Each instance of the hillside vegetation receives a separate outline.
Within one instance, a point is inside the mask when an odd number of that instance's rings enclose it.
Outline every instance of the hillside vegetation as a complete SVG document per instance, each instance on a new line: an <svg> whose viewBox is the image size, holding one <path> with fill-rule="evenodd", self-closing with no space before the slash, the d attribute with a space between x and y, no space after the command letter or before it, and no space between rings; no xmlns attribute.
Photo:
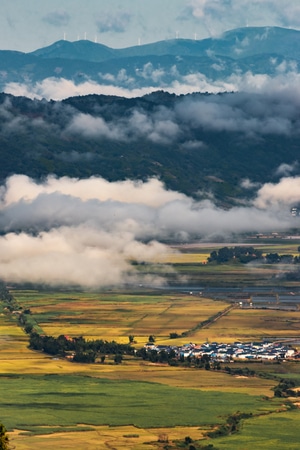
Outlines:
<svg viewBox="0 0 300 450"><path fill-rule="evenodd" d="M202 198L212 191L219 202L232 203L232 199L251 195L251 189L243 189L240 184L243 179L250 179L254 182L265 182L279 180L275 170L282 164L293 164L298 156L300 137L295 123L290 133L280 132L270 125L273 115L280 116L279 112L274 110L273 100L260 95L247 96L237 93L213 95L198 94L178 96L160 91L143 97L132 99L108 96L91 95L83 97L73 97L61 102L32 100L4 94L0 95L0 180L14 173L25 174L39 180L49 174L82 178L98 175L110 180L160 178L169 188ZM260 125L258 109L265 108ZM286 119L277 116L277 121ZM248 99L252 104L245 103Z"/></svg>

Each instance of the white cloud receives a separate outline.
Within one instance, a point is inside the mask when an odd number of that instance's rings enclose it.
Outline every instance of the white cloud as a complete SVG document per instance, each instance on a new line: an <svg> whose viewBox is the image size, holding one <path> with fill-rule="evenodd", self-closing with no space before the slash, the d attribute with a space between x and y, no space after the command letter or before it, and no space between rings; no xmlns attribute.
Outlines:
<svg viewBox="0 0 300 450"><path fill-rule="evenodd" d="M276 70L274 75L246 73L233 72L230 76L224 77L223 72L224 66L222 60L215 58L214 66L216 73L220 72L220 78L210 79L200 72L196 72L186 75L180 75L174 65L168 72L146 65L142 71L137 71L135 78L128 75L125 69L121 70L116 75L107 73L99 73L100 83L93 80L84 79L85 81L77 84L69 79L51 77L35 83L20 83L10 82L4 86L3 91L16 96L25 96L29 98L61 100L73 96L96 94L111 95L129 98L139 97L161 89L165 91L179 95L197 92L209 93L236 92L279 93L284 93L293 99L293 92L299 99L300 95L300 77L296 61L281 61L279 64L275 58L272 64ZM142 86L139 85L142 78Z"/></svg>
<svg viewBox="0 0 300 450"><path fill-rule="evenodd" d="M123 131L115 125L110 125L106 122L100 117L94 117L88 114L79 113L72 120L66 131L69 133L78 133L86 137L103 137L108 139L117 140L121 141L125 139L125 135Z"/></svg>
<svg viewBox="0 0 300 450"><path fill-rule="evenodd" d="M105 11L101 11L101 15L96 21L97 28L99 33L115 32L116 33L124 33L127 29L132 19L132 15L129 11L121 10L114 13Z"/></svg>
<svg viewBox="0 0 300 450"><path fill-rule="evenodd" d="M70 15L64 10L57 10L48 13L44 16L42 20L47 23L54 26L58 27L67 26L70 20Z"/></svg>
<svg viewBox="0 0 300 450"><path fill-rule="evenodd" d="M286 177L281 179L279 183L267 183L262 186L257 193L257 197L254 203L256 207L263 208L279 208L283 206L287 207L300 203L300 177Z"/></svg>
<svg viewBox="0 0 300 450"><path fill-rule="evenodd" d="M47 78L41 82L31 84L11 82L5 85L4 92L17 96L24 96L30 98L53 100L60 100L75 96L94 94L105 95L112 95L131 98L142 96L155 90L157 90L153 87L137 88L132 89L124 88L112 85L105 85L97 83L94 81L86 81L77 85L73 81L60 78Z"/></svg>
<svg viewBox="0 0 300 450"><path fill-rule="evenodd" d="M277 169L275 173L276 175L283 176L287 176L291 174L293 172L298 169L299 165L298 161L296 161L292 164L282 163Z"/></svg>
<svg viewBox="0 0 300 450"><path fill-rule="evenodd" d="M166 247L156 242L145 244L133 240L130 234L111 234L83 226L77 227L64 227L53 229L48 232L40 232L36 237L25 233L9 233L4 237L0 237L0 245L1 279L17 282L29 282L56 285L81 285L87 287L97 287L113 285L117 286L126 282L137 283L146 281L134 271L128 262L132 259L151 261L164 253ZM160 277L154 277L150 281L154 283L160 283Z"/></svg>
<svg viewBox="0 0 300 450"><path fill-rule="evenodd" d="M65 131L66 133L79 134L88 138L104 138L112 140L125 141L129 141L141 137L146 138L155 143L167 144L174 141L178 136L180 132L179 126L175 121L174 114L170 111L163 107L159 107L154 113L150 114L136 110L132 111L128 118L118 119L107 122L100 117L94 117L89 114L76 114L72 119Z"/></svg>
<svg viewBox="0 0 300 450"><path fill-rule="evenodd" d="M300 106L300 74L294 70L271 77L267 75L254 75L249 72L244 75L233 74L226 80L209 80L201 74L195 74L180 78L169 85L165 90L177 94L199 92L221 93L224 95L181 97L175 103L168 106L155 105L151 110L145 110L141 107L129 109L127 115L104 119L99 111L92 114L77 113L73 109L65 118L62 132L75 134L94 139L100 138L130 142L141 137L156 143L167 145L185 138L190 144L194 141L193 130L201 128L220 131L238 131L250 136L271 134L290 135L299 133L300 123L298 111ZM128 97L141 96L156 90L152 87L131 90L114 86L106 86L87 81L79 85L67 80L48 79L41 83L31 86L13 84L7 85L6 90L15 95L24 95L41 98L80 95L97 92L98 93ZM49 126L40 118L30 120L23 116L15 116L8 101L0 107L0 115L3 119L2 132L11 133L24 127L31 128Z"/></svg>
<svg viewBox="0 0 300 450"><path fill-rule="evenodd" d="M75 197L83 201L91 200L108 201L113 201L125 203L139 203L153 207L158 207L175 200L183 200L187 197L180 192L166 190L162 182L154 178L150 179L146 182L130 180L122 181L110 182L100 177L93 177L86 179L81 179L65 177L59 178L52 176L48 176L44 182L38 183L29 177L24 175L13 175L7 179L5 187L2 187L2 206L6 207L22 200L29 202L35 199L42 194L50 195L56 193Z"/></svg>
<svg viewBox="0 0 300 450"><path fill-rule="evenodd" d="M161 283L161 277L144 278L130 265L131 260L155 262L170 250L159 241L166 239L187 240L191 238L208 239L216 235L229 236L233 233L252 231L260 232L288 229L292 223L288 211L282 210L282 202L286 199L291 202L289 192L299 192L300 180L284 179L277 185L265 185L259 191L254 205L233 208L226 211L217 207L210 201L197 202L180 193L166 190L160 181L154 179L147 182L133 181L111 182L95 177L85 180L49 177L41 184L25 176L13 175L1 189L0 222L2 233L0 240L0 277L5 280L15 282L21 281L69 285L77 284L92 287L144 282Z"/></svg>
<svg viewBox="0 0 300 450"><path fill-rule="evenodd" d="M190 150L206 148L206 144L201 141L193 140L187 140L189 141L185 141L182 145L182 149L183 148L187 150Z"/></svg>
<svg viewBox="0 0 300 450"><path fill-rule="evenodd" d="M248 178L241 180L240 184L242 188L247 189L256 189L261 185L258 183L253 182L249 179Z"/></svg>
<svg viewBox="0 0 300 450"><path fill-rule="evenodd" d="M202 23L211 35L216 35L223 31L248 25L251 26L285 26L298 27L300 23L299 15L300 7L298 0L289 0L289 2L284 2L280 0L186 0L186 8L179 19L186 20L191 18Z"/></svg>
<svg viewBox="0 0 300 450"><path fill-rule="evenodd" d="M136 69L136 73L137 77L140 77L146 80L150 80L155 83L157 83L161 81L165 74L164 70L160 68L155 69L152 63L148 62L141 68L143 69ZM171 69L174 70L174 69L175 68Z"/></svg>

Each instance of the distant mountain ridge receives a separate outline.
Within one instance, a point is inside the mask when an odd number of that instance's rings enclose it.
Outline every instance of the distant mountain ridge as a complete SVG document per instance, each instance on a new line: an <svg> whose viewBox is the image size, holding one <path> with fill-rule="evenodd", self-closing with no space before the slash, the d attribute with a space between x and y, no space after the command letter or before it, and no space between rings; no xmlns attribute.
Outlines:
<svg viewBox="0 0 300 450"><path fill-rule="evenodd" d="M278 68L284 62L286 66L296 68L300 66L300 31L276 27L250 27L228 31L219 37L200 40L175 39L121 49L113 49L101 44L85 40L71 42L62 40L30 53L25 53L6 50L0 51L0 90L5 91L7 85L12 82L24 84L37 83L49 78L70 80L76 85L88 80L101 85L110 85L128 89L149 87L160 89L166 89L181 80L194 74L198 74L210 80L224 80L234 74L240 75L247 73L273 75L278 72Z"/></svg>
<svg viewBox="0 0 300 450"><path fill-rule="evenodd" d="M118 51L110 48L104 45L99 43L95 43L87 40L81 40L73 42L66 41L64 40L60 40L47 47L39 49L28 54L42 58L53 59L61 58L63 59L80 60L94 62L100 62L117 57Z"/></svg>
<svg viewBox="0 0 300 450"><path fill-rule="evenodd" d="M56 58L79 59L92 62L101 62L110 59L140 57L152 55L161 56L167 55L182 56L205 56L212 52L217 56L226 56L234 59L238 59L259 54L276 53L285 57L298 59L300 56L300 31L276 27L249 27L245 28L241 28L226 32L221 37L209 38L201 40L179 39L166 40L148 44L121 49L112 49L102 44L96 43L86 40L81 40L73 42L61 40L47 47L39 49L29 54L44 58Z"/></svg>

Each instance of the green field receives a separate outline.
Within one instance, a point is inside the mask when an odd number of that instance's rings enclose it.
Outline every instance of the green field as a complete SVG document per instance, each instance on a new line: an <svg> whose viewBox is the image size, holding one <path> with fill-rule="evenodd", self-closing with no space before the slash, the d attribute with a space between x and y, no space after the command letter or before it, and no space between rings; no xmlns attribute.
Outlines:
<svg viewBox="0 0 300 450"><path fill-rule="evenodd" d="M227 264L226 263L218 265L204 264L212 251L217 251L221 248L226 246L230 247L239 246L239 243L229 244L200 244L199 243L174 246L174 252L163 257L162 262L166 262L171 264L175 267L177 275L186 276L191 284L203 286L264 286L268 285L279 286L285 285L286 282L283 277L277 277L279 271L281 274L293 270L290 265L262 264L255 265ZM249 246L260 249L264 255L271 253L277 253L281 255L289 254L295 256L299 255L298 247L300 246L300 240L294 239L279 239L275 238L265 239L259 239L248 237L244 237L243 243ZM176 277L171 274L167 277L173 282ZM294 283L290 282L289 285L298 285L299 283Z"/></svg>
<svg viewBox="0 0 300 450"><path fill-rule="evenodd" d="M95 378L84 376L61 375L57 374L41 376L9 376L1 377L2 419L10 429L15 428L20 428L35 432L42 427L66 427L75 426L79 423L94 425L108 424L114 426L132 425L142 428L186 426L210 426L223 421L227 415L239 410L256 414L263 411L276 411L282 403L279 399L267 403L263 398L239 393L210 392L193 389L177 388L155 383L124 380L114 381L103 378ZM5 399L5 392L10 392L9 398Z"/></svg>
<svg viewBox="0 0 300 450"><path fill-rule="evenodd" d="M253 448L260 450L280 449L299 450L299 437L296 430L299 429L300 423L300 415L298 410L290 412L281 413L274 415L261 416L244 422L241 432L235 435L220 439L214 440L214 445L221 450L253 450Z"/></svg>
<svg viewBox="0 0 300 450"><path fill-rule="evenodd" d="M79 364L28 349L28 337L19 325L17 312L8 313L0 303L0 362L1 420L8 429L12 446L18 450L39 449L118 449L153 450L158 448L159 435L167 435L173 448L179 448L186 435L192 437L195 446L212 444L216 449L270 449L281 450L298 448L298 430L300 417L297 399L275 398L273 389L282 378L293 380L300 387L300 362L274 363L233 363L234 368L249 366L258 375L250 377L229 375L224 371L198 369L185 366L172 367L164 364L156 364L126 355L122 364L116 365L112 356L107 356L104 364ZM136 348L141 347L147 342L149 335L154 335L157 343L180 345L189 342L255 340L266 338L298 338L300 330L300 311L251 310L234 307L228 311L228 303L195 295L148 291L96 292L20 290L10 290L19 306L30 311L30 320L43 333L57 337L61 334L77 337L81 335L88 339L114 340L120 343L128 343L128 336L133 334ZM238 433L214 439L206 439L206 432L226 423L227 417L237 411L252 415L241 421ZM228 277L231 281L240 273L245 282L249 281L244 267L217 267L214 273L221 283ZM225 315L205 326L200 325L219 312ZM183 264L188 272L189 253L185 251ZM187 333L186 337L170 338L172 332ZM190 254L193 261L199 259L194 250ZM213 269L204 267L207 273Z"/></svg>

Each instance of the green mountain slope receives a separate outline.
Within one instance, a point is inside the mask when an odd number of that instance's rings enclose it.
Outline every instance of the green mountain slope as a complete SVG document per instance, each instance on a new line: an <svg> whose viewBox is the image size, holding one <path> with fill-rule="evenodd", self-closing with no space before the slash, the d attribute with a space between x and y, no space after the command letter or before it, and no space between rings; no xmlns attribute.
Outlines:
<svg viewBox="0 0 300 450"><path fill-rule="evenodd" d="M283 127L287 119L276 116L276 127L273 126L275 111L267 111L263 117L259 108L267 102L263 96L249 96L246 102L245 94L227 94L215 96L200 94L177 96L161 92L133 99L94 95L70 98L62 102L52 102L32 100L0 94L0 177L2 181L8 176L18 172L38 179L50 174L83 178L98 175L110 180L159 178L164 181L167 187L201 198L213 193L218 202L225 205L251 194L251 190L241 189L241 180L246 179L261 183L277 180L276 170L282 164L294 164L299 155L300 137L297 127L293 130L277 129L282 118ZM237 112L237 117L244 115L243 120L233 126L234 122L228 115ZM300 171L296 164L294 174ZM256 117L252 111L257 108ZM208 121L207 114L213 114Z"/></svg>

